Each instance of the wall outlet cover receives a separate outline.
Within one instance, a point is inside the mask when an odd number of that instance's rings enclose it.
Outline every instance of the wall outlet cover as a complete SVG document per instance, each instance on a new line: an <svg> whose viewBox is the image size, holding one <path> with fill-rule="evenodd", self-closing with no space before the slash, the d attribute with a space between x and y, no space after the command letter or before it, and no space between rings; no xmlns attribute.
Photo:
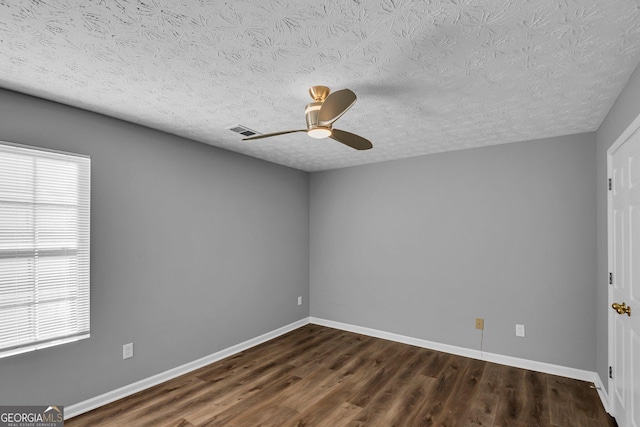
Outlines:
<svg viewBox="0 0 640 427"><path fill-rule="evenodd" d="M516 336L521 337L525 337L525 326L521 324L516 324Z"/></svg>
<svg viewBox="0 0 640 427"><path fill-rule="evenodd" d="M132 358L133 356L133 343L131 343L123 345L123 360L125 359Z"/></svg>
<svg viewBox="0 0 640 427"><path fill-rule="evenodd" d="M476 318L476 322L475 325L476 329L480 330L484 330L484 319L482 318Z"/></svg>

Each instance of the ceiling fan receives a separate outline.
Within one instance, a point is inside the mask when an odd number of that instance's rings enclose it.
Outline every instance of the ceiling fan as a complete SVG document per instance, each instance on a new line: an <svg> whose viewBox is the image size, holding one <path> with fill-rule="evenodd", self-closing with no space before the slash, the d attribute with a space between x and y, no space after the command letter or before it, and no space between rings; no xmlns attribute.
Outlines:
<svg viewBox="0 0 640 427"><path fill-rule="evenodd" d="M345 89L330 93L330 88L323 86L314 86L309 89L309 93L314 101L306 106L305 110L305 114L307 129L291 130L264 134L243 138L243 140L252 140L270 137L297 132L305 132L312 138L320 139L329 137L345 145L358 150L367 150L372 148L371 142L364 138L349 132L333 128L333 124L354 104L357 98L353 91Z"/></svg>

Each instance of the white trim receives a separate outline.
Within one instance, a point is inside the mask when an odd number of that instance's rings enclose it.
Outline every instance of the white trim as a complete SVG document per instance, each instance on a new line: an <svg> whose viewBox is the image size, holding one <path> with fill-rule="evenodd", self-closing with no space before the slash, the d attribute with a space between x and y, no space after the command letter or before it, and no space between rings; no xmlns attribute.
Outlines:
<svg viewBox="0 0 640 427"><path fill-rule="evenodd" d="M603 387L599 375L595 372L519 358L484 352L461 347L443 344L383 331L314 317L309 317L309 323L333 328L420 347L500 364L585 381L594 383L603 404L604 408L608 411L608 397Z"/></svg>
<svg viewBox="0 0 640 427"><path fill-rule="evenodd" d="M613 191L607 190L607 272L605 281L607 288L607 367L613 366L614 355L613 350L613 333L612 312L608 310L613 298L613 286L609 286L609 274L613 272L613 219L611 211L612 209L612 197ZM619 138L607 151L607 179L612 179L612 169L613 165L612 161L613 153L621 144ZM607 378L607 390L611 390L614 386L609 374ZM609 408L608 412L615 417L613 402L609 402Z"/></svg>
<svg viewBox="0 0 640 427"><path fill-rule="evenodd" d="M607 179L612 179L613 160L613 156L616 151L636 133L640 131L640 113L623 132L619 136L607 150ZM607 277L614 270L613 259L613 218L612 213L613 191L607 191ZM613 326L614 316L612 311L607 309L608 337L607 336L608 352L608 366L614 366L613 335ZM598 375L601 386L601 400L606 395L606 404L603 399L603 404L608 413L615 417L615 413L616 409L613 401L609 401L609 396L604 389L602 382ZM609 285L607 279L607 308L613 303L613 287ZM607 390L611 390L614 388L613 379L607 377Z"/></svg>
<svg viewBox="0 0 640 427"><path fill-rule="evenodd" d="M353 325L315 317L309 317L310 323L318 325L369 336L429 349L481 360L480 351L439 343L392 333L370 328Z"/></svg>
<svg viewBox="0 0 640 427"><path fill-rule="evenodd" d="M594 373L595 378L593 381L599 396L604 408L607 413L611 414L609 403L609 396L606 389L604 387L601 377L596 373Z"/></svg>
<svg viewBox="0 0 640 427"><path fill-rule="evenodd" d="M75 157L90 159L89 155L53 149L19 143L17 143L6 141L0 141L0 144L36 151L41 151L51 153L58 154Z"/></svg>
<svg viewBox="0 0 640 427"><path fill-rule="evenodd" d="M241 343L188 363L114 390L78 403L70 406L66 406L64 411L65 419L71 418L146 389L180 376L258 345L301 327L309 323L309 318L305 318L295 322Z"/></svg>

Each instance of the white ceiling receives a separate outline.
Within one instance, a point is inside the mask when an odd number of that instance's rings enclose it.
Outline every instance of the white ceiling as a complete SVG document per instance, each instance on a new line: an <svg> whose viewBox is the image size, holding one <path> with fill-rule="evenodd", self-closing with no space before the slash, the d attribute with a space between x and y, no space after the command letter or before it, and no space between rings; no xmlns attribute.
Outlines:
<svg viewBox="0 0 640 427"><path fill-rule="evenodd" d="M0 0L0 86L113 116L298 169L316 171L453 150L596 130L640 60L640 6L638 0L340 0L320 1L272 0L227 1L205 0ZM228 128L239 123L263 133L305 128L304 107L311 99L306 90L313 85L325 85L335 90L348 87L358 95L358 102L334 126L371 139L374 149L358 152L330 139L315 140L302 133L245 142Z"/></svg>

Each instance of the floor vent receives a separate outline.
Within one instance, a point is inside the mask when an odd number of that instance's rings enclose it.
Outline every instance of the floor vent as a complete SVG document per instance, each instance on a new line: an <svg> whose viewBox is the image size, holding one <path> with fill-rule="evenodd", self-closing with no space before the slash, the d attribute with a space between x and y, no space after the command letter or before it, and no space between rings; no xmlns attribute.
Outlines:
<svg viewBox="0 0 640 427"><path fill-rule="evenodd" d="M258 134L259 132L253 130L241 125L236 125L228 128L226 128L232 131L240 134L246 137L249 137Z"/></svg>

